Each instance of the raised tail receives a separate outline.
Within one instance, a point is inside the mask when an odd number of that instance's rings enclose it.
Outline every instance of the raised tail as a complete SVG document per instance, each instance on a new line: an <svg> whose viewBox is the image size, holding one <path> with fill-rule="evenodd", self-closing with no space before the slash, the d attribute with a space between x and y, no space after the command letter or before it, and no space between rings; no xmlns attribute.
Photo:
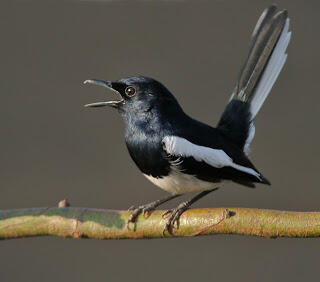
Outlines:
<svg viewBox="0 0 320 282"><path fill-rule="evenodd" d="M286 50L291 37L291 32L289 32L289 20L287 10L277 11L277 7L273 4L263 12L258 21L252 35L249 47L249 52L241 70L236 86L229 102L218 124L218 128L222 129L247 155L249 152L249 146L254 136L255 129L253 123L253 121L269 93L285 63L287 57Z"/></svg>

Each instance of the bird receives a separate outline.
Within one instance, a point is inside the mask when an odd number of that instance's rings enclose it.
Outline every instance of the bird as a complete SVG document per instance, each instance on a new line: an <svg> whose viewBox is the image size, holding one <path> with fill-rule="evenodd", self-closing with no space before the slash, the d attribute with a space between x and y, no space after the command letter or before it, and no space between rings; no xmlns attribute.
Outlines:
<svg viewBox="0 0 320 282"><path fill-rule="evenodd" d="M154 184L169 193L167 197L136 207L128 208L131 212L127 225L136 222L140 214L148 216L160 205L184 194L197 193L194 197L165 212L163 216L167 219L164 230L172 234L174 228L179 228L179 218L193 203L229 182L235 183L252 188L258 183L270 185L270 181L260 173L249 159L250 146L255 134L254 120L256 116L269 94L287 59L286 50L291 37L289 29L289 19L287 10L278 10L277 5L271 5L263 11L252 33L247 56L244 61L231 96L220 119L215 127L206 124L192 118L183 110L175 96L160 82L152 78L144 76L134 76L112 81L99 79L88 79L84 83L102 86L116 93L119 98L117 100L87 104L86 107L100 107L109 106L118 110L125 124L125 141L129 154L144 176Z"/></svg>

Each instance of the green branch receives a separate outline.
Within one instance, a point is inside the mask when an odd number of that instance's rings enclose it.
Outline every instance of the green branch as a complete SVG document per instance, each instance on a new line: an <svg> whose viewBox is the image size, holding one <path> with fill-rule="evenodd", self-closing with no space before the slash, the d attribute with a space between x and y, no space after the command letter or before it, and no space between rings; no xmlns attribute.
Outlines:
<svg viewBox="0 0 320 282"><path fill-rule="evenodd" d="M128 227L125 225L131 212L125 211L103 210L86 208L64 207L49 207L45 208L39 208L8 210L0 210L0 239L6 239L47 235L64 237L106 239L132 239L155 238L179 236L191 236L221 234L234 234L256 236L271 238L282 237L320 237L320 212L295 212L241 208L192 209L187 211L181 216L179 229L174 228L173 235L167 233L162 234L166 220L162 218L163 211L154 211L149 218L139 217L137 223Z"/></svg>

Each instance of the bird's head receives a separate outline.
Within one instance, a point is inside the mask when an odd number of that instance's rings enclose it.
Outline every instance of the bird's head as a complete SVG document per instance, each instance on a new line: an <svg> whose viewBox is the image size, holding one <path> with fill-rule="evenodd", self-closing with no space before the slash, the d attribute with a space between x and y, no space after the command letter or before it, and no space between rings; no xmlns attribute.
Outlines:
<svg viewBox="0 0 320 282"><path fill-rule="evenodd" d="M130 113L131 115L149 112L153 109L155 109L159 112L164 111L169 108L180 108L179 104L169 90L159 82L151 78L139 76L140 77L133 77L125 78L115 81L109 81L97 79L90 79L83 82L86 84L92 84L99 85L111 90L116 93L119 99L118 100L102 102L93 103L85 105L87 107L98 107L109 106L118 109L122 114L126 114Z"/></svg>

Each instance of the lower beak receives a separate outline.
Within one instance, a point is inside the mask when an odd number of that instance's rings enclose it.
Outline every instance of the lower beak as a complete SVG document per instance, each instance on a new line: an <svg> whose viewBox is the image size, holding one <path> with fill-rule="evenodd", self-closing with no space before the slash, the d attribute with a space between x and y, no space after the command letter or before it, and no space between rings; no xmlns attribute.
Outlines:
<svg viewBox="0 0 320 282"><path fill-rule="evenodd" d="M118 108L119 105L124 103L124 100L119 92L112 88L112 84L110 81L106 81L98 79L90 79L84 81L84 84L92 84L102 86L109 89L118 94L121 98L120 100L114 101L99 102L87 104L86 103L85 107L99 107L110 106L116 108Z"/></svg>

